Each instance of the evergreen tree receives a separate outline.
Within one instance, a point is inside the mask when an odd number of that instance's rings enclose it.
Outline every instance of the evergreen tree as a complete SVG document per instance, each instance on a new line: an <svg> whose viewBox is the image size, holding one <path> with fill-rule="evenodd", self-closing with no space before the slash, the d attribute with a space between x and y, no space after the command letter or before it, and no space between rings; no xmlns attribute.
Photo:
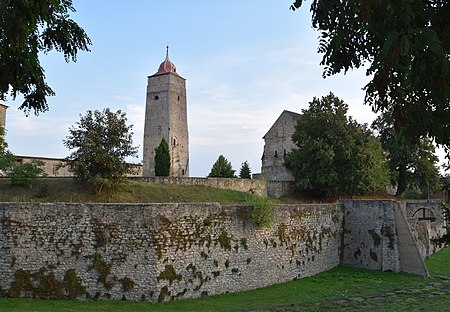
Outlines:
<svg viewBox="0 0 450 312"><path fill-rule="evenodd" d="M232 169L232 166L230 162L222 155L220 155L215 163L214 163L210 173L209 173L208 177L216 177L231 178L235 178L235 170Z"/></svg>
<svg viewBox="0 0 450 312"><path fill-rule="evenodd" d="M248 161L244 161L246 162L242 163L240 170L239 175L240 178L249 179L251 179L251 171L249 166Z"/></svg>
<svg viewBox="0 0 450 312"><path fill-rule="evenodd" d="M170 167L171 165L169 147L167 142L163 137L160 143L156 149L155 147L155 175L158 176L169 176L170 172Z"/></svg>

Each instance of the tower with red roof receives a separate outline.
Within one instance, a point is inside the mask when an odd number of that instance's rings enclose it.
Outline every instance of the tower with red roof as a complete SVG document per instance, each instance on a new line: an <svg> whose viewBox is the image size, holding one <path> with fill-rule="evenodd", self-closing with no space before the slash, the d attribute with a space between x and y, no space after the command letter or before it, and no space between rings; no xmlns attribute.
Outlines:
<svg viewBox="0 0 450 312"><path fill-rule="evenodd" d="M148 77L144 133L143 156L143 177L150 177L155 176L155 150L161 142L162 138L166 140L169 146L171 161L170 176L177 177L189 177L189 144L187 114L187 107L186 86L185 79L177 73L175 65L170 61L167 48L165 60L161 63L156 73Z"/></svg>

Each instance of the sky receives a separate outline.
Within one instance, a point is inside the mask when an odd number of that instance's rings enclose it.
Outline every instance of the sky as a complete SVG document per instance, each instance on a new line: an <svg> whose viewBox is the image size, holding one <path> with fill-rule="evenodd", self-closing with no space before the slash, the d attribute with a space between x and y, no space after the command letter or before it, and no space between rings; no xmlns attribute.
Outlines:
<svg viewBox="0 0 450 312"><path fill-rule="evenodd" d="M7 112L6 139L10 150L17 155L64 158L71 152L62 144L70 129L88 110L119 109L126 112L129 124L133 125L133 144L139 147L139 157L127 159L134 163L142 162L142 150L147 76L154 74L165 57L167 44L170 59L176 66L179 74L186 79L190 149L190 177L205 177L221 153L230 161L237 173L245 160L249 162L252 173L260 172L264 142L262 138L284 109L300 113L314 97L322 97L332 92L349 105L349 114L360 123L370 123L376 116L369 106L363 105L364 93L362 89L369 80L362 69L322 79L321 57L317 52L319 33L312 29L308 0L303 8L294 12L288 9L294 0L201 1L111 0L73 0L76 11L70 15L87 33L92 41L91 52L79 52L76 63L66 63L62 54L53 51L39 58L45 71L47 82L57 95L48 99L49 111L36 116L26 116L19 109L21 98L4 102L10 107Z"/></svg>

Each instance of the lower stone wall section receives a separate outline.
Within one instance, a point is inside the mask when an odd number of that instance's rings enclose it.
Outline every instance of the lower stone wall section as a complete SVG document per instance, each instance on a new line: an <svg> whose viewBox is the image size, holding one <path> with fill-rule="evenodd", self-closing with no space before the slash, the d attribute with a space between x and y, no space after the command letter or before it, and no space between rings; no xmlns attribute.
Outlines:
<svg viewBox="0 0 450 312"><path fill-rule="evenodd" d="M340 202L343 208L344 218L343 240L344 244L342 259L342 264L348 266L378 270L399 272L400 268L395 218L394 212L397 202L388 200L349 200Z"/></svg>
<svg viewBox="0 0 450 312"><path fill-rule="evenodd" d="M164 301L252 289L308 276L333 268L339 264L339 251L341 240L342 213L339 206L333 204L292 206L276 206L276 221L270 229L257 228L251 219L251 206L221 206L215 203L187 204L80 204L0 203L0 290L3 295L18 297L90 299L123 299L155 301Z"/></svg>
<svg viewBox="0 0 450 312"><path fill-rule="evenodd" d="M277 198L279 198L283 196L288 195L293 193L295 189L294 186L294 181L267 181L267 194L272 197Z"/></svg>
<svg viewBox="0 0 450 312"><path fill-rule="evenodd" d="M423 261L423 256L435 251L431 240L440 228L445 229L445 220L407 220L408 212L427 207L437 215L437 208L421 203L419 208L388 200L356 200L327 204L275 205L276 217L271 228L259 228L251 219L252 208L248 206L222 206L216 203L117 204L11 203L0 203L0 295L16 297L88 299L143 300L157 302L212 295L258 288L316 274L342 264L347 266L398 272L411 256L404 256L402 261L400 251L416 251L418 262ZM402 234L408 234L408 246L402 243ZM398 219L399 210L403 217Z"/></svg>

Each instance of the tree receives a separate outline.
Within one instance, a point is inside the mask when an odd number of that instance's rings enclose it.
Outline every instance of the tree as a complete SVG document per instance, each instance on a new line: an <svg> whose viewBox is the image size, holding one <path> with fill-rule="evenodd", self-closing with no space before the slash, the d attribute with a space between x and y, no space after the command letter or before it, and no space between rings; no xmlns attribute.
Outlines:
<svg viewBox="0 0 450 312"><path fill-rule="evenodd" d="M42 0L38 1L22 0L1 0L0 5L0 74L0 100L5 101L9 91L14 100L18 94L24 95L24 101L20 107L27 115L32 109L36 115L48 110L46 97L55 95L54 91L48 86L45 80L44 69L40 66L39 52L47 53L53 49L63 53L66 61L71 60L75 62L78 50L90 51L88 47L92 43L83 29L71 19L69 13L75 11L71 0Z"/></svg>
<svg viewBox="0 0 450 312"><path fill-rule="evenodd" d="M345 103L332 93L320 99L314 98L310 104L309 109L303 110L302 115L298 121L292 139L296 146L286 157L285 165L295 177L296 185L299 189L307 189L319 191L332 195L344 192L350 195L363 195L386 187L388 179L386 167L381 146L379 142L364 125L360 125L345 115L349 107Z"/></svg>
<svg viewBox="0 0 450 312"><path fill-rule="evenodd" d="M155 175L158 176L169 176L170 172L170 167L171 165L169 147L167 142L163 137L161 141L161 142L157 148L155 150Z"/></svg>
<svg viewBox="0 0 450 312"><path fill-rule="evenodd" d="M251 179L251 171L249 166L248 161L245 161L241 166L239 176L241 178L247 179Z"/></svg>
<svg viewBox="0 0 450 312"><path fill-rule="evenodd" d="M36 179L37 177L42 176L46 176L42 167L44 166L44 162L39 160L34 160L30 162L22 164L18 166L14 166L8 173L9 178L10 177L12 185L27 186L31 189L32 187L32 181Z"/></svg>
<svg viewBox="0 0 450 312"><path fill-rule="evenodd" d="M70 133L63 142L66 147L74 150L66 160L70 169L79 180L89 183L99 195L104 188L115 188L125 181L125 175L132 172L132 165L125 162L126 157L137 156L137 148L132 145L132 125L126 126L126 114L119 110L114 113L108 108L101 112L97 110L93 112L89 110L85 116L80 116L80 121L69 129Z"/></svg>
<svg viewBox="0 0 450 312"><path fill-rule="evenodd" d="M397 196L402 195L407 188L416 188L420 190L422 194L426 194L431 191L435 191L441 188L440 175L437 166L438 158L435 154L435 148L431 140L426 137L420 137L416 142L412 142L405 137L405 133L396 129L393 124L393 119L392 112L385 112L378 117L372 124L372 128L376 131L383 147L388 153L388 162L391 173L391 183L397 187Z"/></svg>
<svg viewBox="0 0 450 312"><path fill-rule="evenodd" d="M235 178L235 170L232 169L232 166L230 162L222 155L220 155L217 160L213 165L211 171L208 176L209 177L216 177L231 178Z"/></svg>
<svg viewBox="0 0 450 312"><path fill-rule="evenodd" d="M448 20L450 13L450 2L445 0L427 1L420 0L400 1L375 1L313 0L311 6L313 27L321 32L318 51L324 55L321 64L325 66L324 77L363 66L366 62L370 64L366 73L373 78L365 87L366 92L365 103L369 104L375 112L391 111L395 128L404 132L406 140L417 142L417 138L428 136L439 144L446 145L448 151L450 144L450 112L449 108L450 92L450 24ZM296 0L290 9L298 9L304 1Z"/></svg>

